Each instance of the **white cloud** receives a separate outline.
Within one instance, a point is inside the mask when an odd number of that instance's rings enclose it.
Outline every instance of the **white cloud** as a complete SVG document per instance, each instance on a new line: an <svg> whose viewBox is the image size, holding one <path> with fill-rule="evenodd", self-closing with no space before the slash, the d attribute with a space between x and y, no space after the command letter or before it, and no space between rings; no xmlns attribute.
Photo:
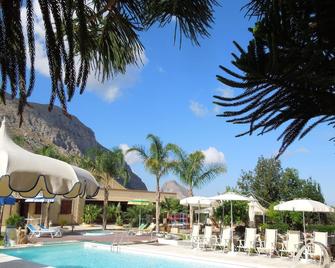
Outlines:
<svg viewBox="0 0 335 268"><path fill-rule="evenodd" d="M224 164L225 162L225 158L224 153L220 151L214 147L210 147L207 149L202 151L205 156L205 162L208 164Z"/></svg>
<svg viewBox="0 0 335 268"><path fill-rule="evenodd" d="M139 163L143 162L142 161L142 160L138 154L139 153L133 152L129 152L131 153L126 154L127 151L130 147L126 144L120 144L119 147L123 152L124 156L125 154L125 159L128 164L131 165Z"/></svg>
<svg viewBox="0 0 335 268"><path fill-rule="evenodd" d="M307 148L302 146L300 147L299 147L295 149L291 149L284 152L283 156L286 157L292 157L299 154L306 154L310 153L310 150Z"/></svg>
<svg viewBox="0 0 335 268"><path fill-rule="evenodd" d="M96 78L93 71L88 77L87 86L87 90L95 93L103 98L106 102L112 102L122 95L122 92L134 86L138 81L140 77L141 72L143 68L148 62L148 60L144 52L139 56L139 62L143 62L143 65L139 64L139 66L131 65L127 66L125 74L120 74L109 80L102 83ZM34 12L35 41L36 52L35 59L35 67L36 71L45 76L49 77L49 66L45 48L45 30L41 10L37 0L33 0ZM21 8L21 13L22 23L25 30L26 28L27 21L26 14L26 8ZM30 63L28 56L28 67ZM80 64L76 64L77 68Z"/></svg>
<svg viewBox="0 0 335 268"><path fill-rule="evenodd" d="M200 117L205 117L208 113L208 109L203 105L198 102L191 100L189 106L190 110L197 116Z"/></svg>
<svg viewBox="0 0 335 268"><path fill-rule="evenodd" d="M234 90L231 88L219 88L215 90L217 93L224 97L229 98L234 97Z"/></svg>

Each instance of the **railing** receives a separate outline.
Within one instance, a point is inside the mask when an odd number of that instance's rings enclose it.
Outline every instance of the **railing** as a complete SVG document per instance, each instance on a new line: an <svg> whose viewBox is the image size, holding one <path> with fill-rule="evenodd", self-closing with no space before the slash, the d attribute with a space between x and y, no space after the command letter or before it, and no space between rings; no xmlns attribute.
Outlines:
<svg viewBox="0 0 335 268"><path fill-rule="evenodd" d="M316 245L320 247L321 251L320 256L320 266L326 268L330 268L331 260L330 255L327 248L321 243L317 242L310 242L302 246L294 258L292 268L298 267L298 265L302 256L303 252L305 254L305 258L306 260L308 256L311 248Z"/></svg>

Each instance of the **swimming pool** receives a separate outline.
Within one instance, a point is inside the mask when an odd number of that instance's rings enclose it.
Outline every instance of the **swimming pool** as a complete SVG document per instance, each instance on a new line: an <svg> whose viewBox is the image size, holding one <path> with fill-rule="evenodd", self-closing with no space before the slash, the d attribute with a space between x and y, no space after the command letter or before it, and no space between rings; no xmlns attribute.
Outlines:
<svg viewBox="0 0 335 268"><path fill-rule="evenodd" d="M97 268L102 267L107 268L152 268L156 267L165 268L184 268L188 267L201 268L206 267L211 268L218 267L231 268L232 266L205 265L202 263L192 262L185 255L185 260L177 260L160 257L142 255L120 252L113 252L96 248L87 248L84 243L73 243L69 244L54 245L17 249L12 249L0 250L0 252L9 255L37 263L58 268Z"/></svg>

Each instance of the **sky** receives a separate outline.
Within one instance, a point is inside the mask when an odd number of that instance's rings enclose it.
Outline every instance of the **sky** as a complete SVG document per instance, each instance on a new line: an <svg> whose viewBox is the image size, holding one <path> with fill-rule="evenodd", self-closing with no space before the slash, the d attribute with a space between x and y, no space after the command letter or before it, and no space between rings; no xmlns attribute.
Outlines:
<svg viewBox="0 0 335 268"><path fill-rule="evenodd" d="M223 74L218 65L231 66L232 52L237 52L232 42L236 41L245 48L252 35L247 30L252 24L240 9L246 1L236 1L221 0L221 7L215 8L215 21L210 31L211 37L200 40L200 47L194 46L184 38L181 50L173 41L173 25L163 28L154 27L140 35L146 51L141 55L143 66L129 66L126 73L102 84L90 75L86 92L82 95L76 95L68 106L69 111L94 131L98 142L108 148L117 147L125 149L133 145L148 145L146 137L149 132L157 135L166 143L175 143L188 152L202 150L205 154L207 163L224 163L228 171L200 189L195 189L195 194L210 196L224 191L227 185L234 186L242 170L250 170L254 168L260 156L271 157L278 151L280 144L277 139L283 129L261 136L247 136L235 139L235 135L245 130L249 126L235 126L216 116L221 110L212 104L214 95L235 96L238 91L217 82L216 75ZM334 143L329 141L334 133L333 129L327 126L322 126L317 128L302 140L294 143L280 159L284 168L291 167L298 169L301 178L311 177L320 183L327 202L335 205L334 187L330 187L334 179L335 173L334 156L335 150ZM44 103L49 103L50 82L45 54L42 43L44 32L41 18L37 10L35 23L37 31L37 53L36 66L38 74L35 89L30 101ZM133 171L139 175L150 190L155 190L155 178L146 171L136 155L128 155L127 160ZM168 180L178 180L174 174L169 174L162 179L162 184Z"/></svg>

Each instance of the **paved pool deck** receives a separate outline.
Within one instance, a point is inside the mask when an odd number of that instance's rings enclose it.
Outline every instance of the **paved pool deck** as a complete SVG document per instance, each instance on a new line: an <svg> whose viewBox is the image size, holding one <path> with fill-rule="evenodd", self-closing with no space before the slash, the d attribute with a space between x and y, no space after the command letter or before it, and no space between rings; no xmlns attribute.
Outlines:
<svg viewBox="0 0 335 268"><path fill-rule="evenodd" d="M204 267L210 263L220 266L223 265L228 265L233 267L246 268L291 268L296 267L313 268L317 268L323 267L317 264L312 264L300 263L294 267L292 259L275 257L271 258L266 256L249 256L243 253L234 253L236 254L224 253L221 251L204 251L197 249L192 249L188 247L178 246L146 244L147 245L129 245L120 247L120 252L128 252L143 255L145 254L150 255L157 255L168 258L173 258L190 262L192 261L204 263ZM335 264L333 263L330 268L335 268Z"/></svg>

